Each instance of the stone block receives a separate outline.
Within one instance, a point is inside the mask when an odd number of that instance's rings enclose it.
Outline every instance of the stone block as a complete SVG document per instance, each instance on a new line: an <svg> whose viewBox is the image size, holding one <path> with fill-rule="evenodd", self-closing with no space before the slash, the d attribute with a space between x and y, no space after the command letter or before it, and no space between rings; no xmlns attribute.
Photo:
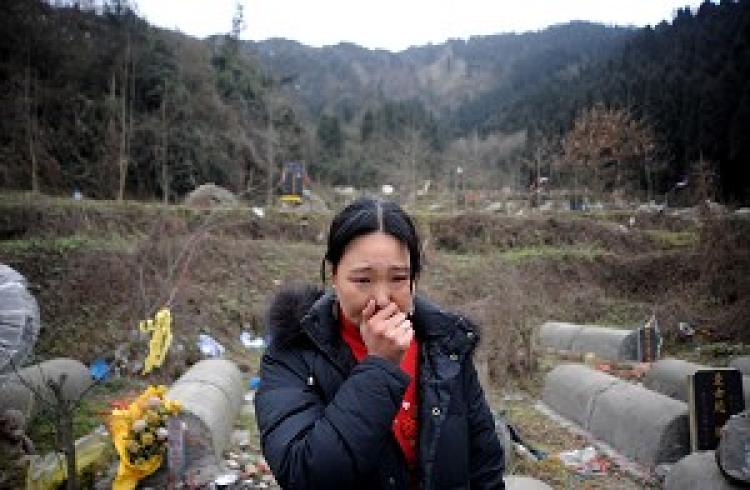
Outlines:
<svg viewBox="0 0 750 490"><path fill-rule="evenodd" d="M732 358L729 363L729 366L734 368L740 371L744 375L750 375L750 356L738 356Z"/></svg>
<svg viewBox="0 0 750 490"><path fill-rule="evenodd" d="M539 341L541 346L560 351L569 351L581 353L593 353L600 358L610 360L637 360L638 348L637 330L632 330L602 327L598 326L587 326L558 322L546 322L540 327Z"/></svg>
<svg viewBox="0 0 750 490"><path fill-rule="evenodd" d="M665 490L731 490L738 488L747 488L734 484L724 477L717 464L714 451L705 451L693 453L683 458L673 466L671 470L666 477L664 487Z"/></svg>
<svg viewBox="0 0 750 490"><path fill-rule="evenodd" d="M701 369L712 369L711 367L677 359L663 359L653 364L643 379L643 385L649 389L681 401L687 402L688 398L688 390L687 377L694 374ZM744 375L742 380L745 405L746 408L750 407L750 376Z"/></svg>

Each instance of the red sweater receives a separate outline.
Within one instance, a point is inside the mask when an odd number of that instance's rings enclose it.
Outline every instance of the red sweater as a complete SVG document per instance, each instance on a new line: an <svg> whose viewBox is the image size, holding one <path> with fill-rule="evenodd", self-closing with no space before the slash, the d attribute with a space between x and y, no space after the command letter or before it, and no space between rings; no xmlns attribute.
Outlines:
<svg viewBox="0 0 750 490"><path fill-rule="evenodd" d="M418 362L418 342L414 337L400 364L400 368L410 376L411 380L405 392L401 407L395 417L393 423L393 432L404 454L409 470L413 475L413 470L416 464L418 427L417 384ZM367 356L367 349L364 343L358 326L353 323L339 309L339 314L342 337L350 348L355 358L359 362Z"/></svg>

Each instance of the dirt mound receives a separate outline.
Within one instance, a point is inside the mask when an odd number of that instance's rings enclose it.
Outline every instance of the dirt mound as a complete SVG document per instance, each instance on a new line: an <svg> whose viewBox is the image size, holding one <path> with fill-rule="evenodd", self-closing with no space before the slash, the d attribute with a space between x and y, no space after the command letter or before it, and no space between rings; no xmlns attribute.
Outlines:
<svg viewBox="0 0 750 490"><path fill-rule="evenodd" d="M263 239L276 239L317 242L325 233L329 215L316 213L303 214L278 212L267 213L262 217L245 208L192 209L187 207L152 205L129 202L125 203L107 202L75 202L41 198L33 201L23 202L0 202L0 239L58 238L72 236L95 236L99 238L145 236L150 234L155 223L169 223L171 227L191 231L204 227L214 233L240 238Z"/></svg>
<svg viewBox="0 0 750 490"><path fill-rule="evenodd" d="M629 229L615 223L584 218L572 218L549 217L529 218L507 217L478 213L465 214L435 219L430 223L430 233L437 248L464 253L471 252L504 251L514 248L549 246L567 246L581 244L600 247L608 251L623 253L645 250L653 246L652 240L641 231Z"/></svg>
<svg viewBox="0 0 750 490"><path fill-rule="evenodd" d="M212 183L202 184L187 195L184 202L186 206L205 209L219 207L230 207L236 205L238 201L237 197L230 191L222 187L216 185Z"/></svg>

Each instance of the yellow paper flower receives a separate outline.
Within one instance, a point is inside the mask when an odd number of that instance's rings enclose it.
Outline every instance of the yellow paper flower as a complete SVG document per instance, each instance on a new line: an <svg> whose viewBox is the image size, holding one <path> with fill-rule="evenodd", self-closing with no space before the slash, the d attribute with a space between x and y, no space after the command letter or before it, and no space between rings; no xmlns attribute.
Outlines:
<svg viewBox="0 0 750 490"><path fill-rule="evenodd" d="M141 442L144 446L149 446L153 444L155 440L155 439L154 435L150 432L145 432L140 436Z"/></svg>
<svg viewBox="0 0 750 490"><path fill-rule="evenodd" d="M137 453L141 448L137 441L133 440L129 440L127 443L127 447L130 452L133 453Z"/></svg>
<svg viewBox="0 0 750 490"><path fill-rule="evenodd" d="M179 413L181 409L181 405L179 402L170 400L166 400L165 403L165 407L171 416L172 415Z"/></svg>
<svg viewBox="0 0 750 490"><path fill-rule="evenodd" d="M145 430L147 426L147 422L142 419L138 419L133 422L132 428L134 432L139 433Z"/></svg>
<svg viewBox="0 0 750 490"><path fill-rule="evenodd" d="M145 414L145 419L148 424L149 425L154 426L159 424L160 420L158 413L152 410L148 410Z"/></svg>

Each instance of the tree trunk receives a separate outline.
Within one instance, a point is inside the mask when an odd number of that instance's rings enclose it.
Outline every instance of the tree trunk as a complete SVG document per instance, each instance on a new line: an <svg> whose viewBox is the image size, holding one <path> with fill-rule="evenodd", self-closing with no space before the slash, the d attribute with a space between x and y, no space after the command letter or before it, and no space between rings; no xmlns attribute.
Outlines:
<svg viewBox="0 0 750 490"><path fill-rule="evenodd" d="M67 376L63 374L57 381L52 380L48 380L47 384L52 392L54 399L54 411L57 416L55 421L57 438L59 446L65 456L66 464L67 484L66 486L67 490L77 490L76 454L73 424L74 403L66 399L63 389Z"/></svg>
<svg viewBox="0 0 750 490"><path fill-rule="evenodd" d="M63 451L66 457L67 479L67 490L78 490L77 480L76 455L75 442L73 428L73 415L66 402L62 400L58 402L62 405L59 412L60 418L60 422L61 440L63 444Z"/></svg>
<svg viewBox="0 0 750 490"><path fill-rule="evenodd" d="M164 96L162 100L161 112L162 126L162 140L161 157L162 163L161 167L162 179L163 204L167 205L169 202L170 187L169 183L168 166L168 130L166 113L167 89L165 81Z"/></svg>
<svg viewBox="0 0 750 490"><path fill-rule="evenodd" d="M132 73L129 74L129 61L131 57L130 36L128 33L127 38L126 51L124 65L124 72L121 97L121 121L120 125L121 133L118 162L119 178L119 182L117 196L117 201L122 201L124 197L124 192L129 162L129 143L130 135L128 129L132 124L132 113L130 116L130 122L128 125L128 95L130 90L129 76L132 77Z"/></svg>
<svg viewBox="0 0 750 490"><path fill-rule="evenodd" d="M268 175L267 198L266 197L267 207L270 209L273 205L273 190L274 182L273 178L274 170L274 158L275 160L274 151L274 138L273 115L273 105L274 103L271 95L268 106L269 116L267 132L268 158L268 167L267 171Z"/></svg>
<svg viewBox="0 0 750 490"><path fill-rule="evenodd" d="M37 131L36 102L32 103L31 92L31 73L30 66L27 65L25 81L25 99L27 107L27 138L29 153L29 157L31 164L31 185L33 193L39 193L38 170L38 164L36 150L36 135ZM38 94L38 90L35 90L35 98Z"/></svg>

